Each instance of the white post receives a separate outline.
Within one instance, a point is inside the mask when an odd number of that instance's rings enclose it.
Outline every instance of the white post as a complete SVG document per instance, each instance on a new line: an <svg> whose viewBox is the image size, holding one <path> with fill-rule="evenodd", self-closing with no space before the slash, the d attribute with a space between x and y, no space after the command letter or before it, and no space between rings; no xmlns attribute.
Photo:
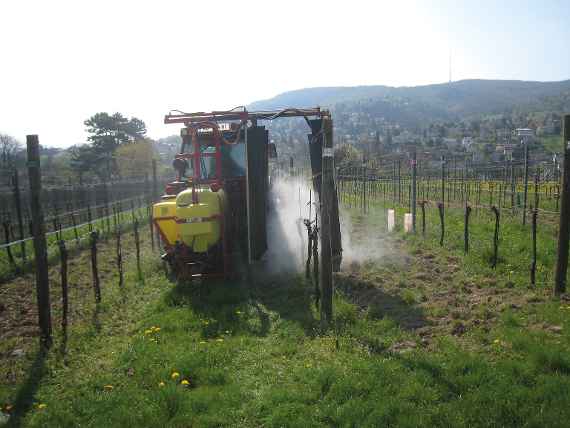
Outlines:
<svg viewBox="0 0 570 428"><path fill-rule="evenodd" d="M394 230L395 224L395 210L393 209L388 209L387 222L387 226L388 232L392 232Z"/></svg>

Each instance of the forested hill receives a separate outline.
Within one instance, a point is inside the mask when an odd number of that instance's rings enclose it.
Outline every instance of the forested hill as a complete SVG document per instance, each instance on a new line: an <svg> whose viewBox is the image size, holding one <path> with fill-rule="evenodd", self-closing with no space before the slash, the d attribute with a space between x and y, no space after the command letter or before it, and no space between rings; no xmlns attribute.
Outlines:
<svg viewBox="0 0 570 428"><path fill-rule="evenodd" d="M458 82L411 87L370 86L309 88L286 92L273 98L252 103L249 109L276 109L286 107L309 107L317 105L330 108L334 111L365 111L371 115L383 117L387 120L414 126L419 121L455 120L483 114L541 111L562 111L570 108L570 80L558 82L546 82L499 80L463 80Z"/></svg>

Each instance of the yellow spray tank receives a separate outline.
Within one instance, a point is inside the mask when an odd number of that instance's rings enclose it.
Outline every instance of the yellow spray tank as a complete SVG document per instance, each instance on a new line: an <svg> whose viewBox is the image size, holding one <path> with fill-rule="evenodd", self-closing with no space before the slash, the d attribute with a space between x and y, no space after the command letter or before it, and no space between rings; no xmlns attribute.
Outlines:
<svg viewBox="0 0 570 428"><path fill-rule="evenodd" d="M225 200L225 195L223 190L219 190L215 193L209 188L188 189L179 193L176 198L176 221L178 228L178 240L196 253L202 253L207 251L219 242L221 238ZM193 201L193 192L195 192L195 196Z"/></svg>
<svg viewBox="0 0 570 428"><path fill-rule="evenodd" d="M162 201L153 205L153 210L152 214L154 222L161 235L164 244L170 246L174 246L176 241L178 240L178 226L176 222L176 195L170 195L168 196L163 196Z"/></svg>
<svg viewBox="0 0 570 428"><path fill-rule="evenodd" d="M220 241L222 232L225 201L225 192L221 189L215 192L208 188L187 189L174 196L154 205L153 210L153 217L167 245L174 246L177 241L196 253L203 253L207 251ZM195 199L193 202L193 192L195 192Z"/></svg>

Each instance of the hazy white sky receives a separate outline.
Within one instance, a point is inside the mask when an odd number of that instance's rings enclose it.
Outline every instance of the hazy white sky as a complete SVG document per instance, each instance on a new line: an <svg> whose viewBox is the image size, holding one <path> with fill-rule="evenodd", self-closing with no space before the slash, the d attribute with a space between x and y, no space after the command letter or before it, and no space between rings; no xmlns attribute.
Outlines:
<svg viewBox="0 0 570 428"><path fill-rule="evenodd" d="M154 138L178 133L178 127L162 125L163 115L173 108L189 111L233 108L289 90L315 86L384 84L398 86L445 82L448 78L448 57L451 50L453 59L453 79L486 78L537 80L561 80L570 78L570 57L567 53L570 35L570 2L557 0L529 1L411 1L347 1L221 1L159 1L91 0L57 1L0 0L0 132L12 134L23 141L28 133L38 133L42 144L63 147L85 141L83 120L99 111L116 112L138 117L146 122L150 136Z"/></svg>

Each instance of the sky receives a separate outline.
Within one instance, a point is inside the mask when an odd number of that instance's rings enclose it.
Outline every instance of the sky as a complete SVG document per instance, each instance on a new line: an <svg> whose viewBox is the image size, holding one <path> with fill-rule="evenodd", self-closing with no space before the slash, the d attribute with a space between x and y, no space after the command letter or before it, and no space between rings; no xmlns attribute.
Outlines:
<svg viewBox="0 0 570 428"><path fill-rule="evenodd" d="M9 133L24 142L26 134L37 134L44 146L66 147L86 142L84 120L99 111L118 112L144 120L151 139L179 133L177 125L163 125L163 117L171 109L190 111L222 110L272 97L282 92L306 87L371 85L412 86L448 81L450 53L453 80L476 78L554 81L570 79L570 57L567 52L570 41L570 3L566 0L519 1L460 0L278 1L266 0L242 1L50 0L0 0L0 133Z"/></svg>

